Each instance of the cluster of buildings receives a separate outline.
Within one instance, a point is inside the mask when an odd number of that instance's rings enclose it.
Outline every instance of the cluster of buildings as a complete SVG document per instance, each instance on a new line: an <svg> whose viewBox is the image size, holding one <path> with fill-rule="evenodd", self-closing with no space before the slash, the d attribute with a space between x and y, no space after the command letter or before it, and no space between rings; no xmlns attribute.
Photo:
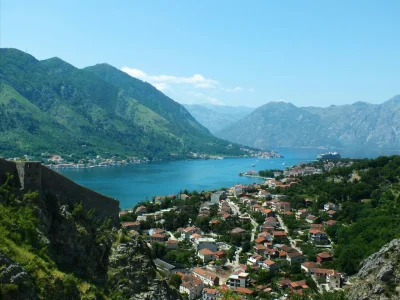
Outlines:
<svg viewBox="0 0 400 300"><path fill-rule="evenodd" d="M122 165L137 163L147 162L149 160L145 157L143 158L133 157L129 157L129 156L124 159L114 156L110 158L102 158L99 154L94 158L84 160L82 159L76 163L64 158L59 155L51 155L44 153L41 155L48 158L42 158L44 165L50 168L55 169L76 169L85 168L102 167Z"/></svg>
<svg viewBox="0 0 400 300"><path fill-rule="evenodd" d="M272 190L278 187L284 188L299 183L301 179L291 176L317 174L322 170L303 165L275 174L275 178L268 178L264 185L270 188L266 190L256 184L248 186L238 184L225 191L218 191L210 194L207 202L202 202L198 213L197 218L209 218L211 209L218 207L217 216L209 220L211 230L218 224L234 220L243 224L249 223L256 224L254 216L263 217L264 222L257 225L257 235L253 229L251 240L253 247L245 254L241 254L240 258L246 257L245 264L239 264L237 259L241 250L236 250L234 260L230 261L226 257L229 249L234 246L220 241L216 233L204 234L198 227L192 226L177 229L178 235L169 234L161 228L164 213L177 208L176 207L152 213L148 213L145 206L138 207L135 212L138 217L136 222L125 222L122 226L131 231L132 236L136 234L141 222L152 218L160 223L160 228L152 228L147 233L149 242L165 243L167 250L174 250L179 248L179 243L185 241L192 246L202 266L189 269L183 268L158 259L154 261L158 269L170 274L178 274L181 278L180 292L187 294L189 299L221 299L223 290L228 290L241 295L242 299L260 291L268 293L275 292L271 286L256 286L249 276L250 270L262 269L273 272L280 271L282 263L288 265L299 264L304 272L312 277L316 283L327 289L337 289L342 287L345 276L336 270L324 268L324 263L333 260L333 255L329 251L330 241L325 229L336 224L336 215L341 208L336 204L331 202L326 203L320 210L318 214L312 215L311 210L313 199L305 199L305 206L299 209L292 208L287 196L273 193ZM310 288L305 280L292 281L287 278L280 278L277 283L278 289L300 294ZM300 242L307 242L323 249L313 260L309 262L298 246ZM302 228L293 232L298 233L299 237L290 236L282 218L291 215L302 224ZM228 231L226 235L242 235L250 233L239 226ZM220 277L216 265L224 265L229 267L231 271L227 276ZM177 198L184 199L190 196L185 194L180 194ZM164 197L160 197L157 201L163 201ZM325 213L323 223L321 216ZM234 204L230 199L236 199Z"/></svg>

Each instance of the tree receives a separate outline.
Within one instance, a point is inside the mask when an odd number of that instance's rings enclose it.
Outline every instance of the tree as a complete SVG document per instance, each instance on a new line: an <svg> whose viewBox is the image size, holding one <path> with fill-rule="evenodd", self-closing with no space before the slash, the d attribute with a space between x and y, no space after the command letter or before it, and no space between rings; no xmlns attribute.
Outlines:
<svg viewBox="0 0 400 300"><path fill-rule="evenodd" d="M176 288L177 289L178 289L182 282L182 281L180 276L176 274L172 274L169 281L169 285L170 285Z"/></svg>
<svg viewBox="0 0 400 300"><path fill-rule="evenodd" d="M241 244L242 250L244 252L248 252L251 248L251 246L250 241L246 240L247 241L243 241Z"/></svg>

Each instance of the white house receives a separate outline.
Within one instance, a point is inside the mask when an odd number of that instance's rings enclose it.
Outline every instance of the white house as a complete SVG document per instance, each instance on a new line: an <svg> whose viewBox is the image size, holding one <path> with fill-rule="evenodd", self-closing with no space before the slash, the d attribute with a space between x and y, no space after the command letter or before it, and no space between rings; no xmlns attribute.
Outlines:
<svg viewBox="0 0 400 300"><path fill-rule="evenodd" d="M278 268L277 264L273 261L269 259L265 260L264 260L261 266L262 266L263 269L270 271L276 271Z"/></svg>
<svg viewBox="0 0 400 300"><path fill-rule="evenodd" d="M206 249L204 248L211 250L212 252L216 252L217 251L217 247L215 239L211 238L199 238L194 240L194 245L198 252L199 251L202 249Z"/></svg>
<svg viewBox="0 0 400 300"><path fill-rule="evenodd" d="M332 210L336 211L339 210L339 207L335 204L331 202L329 202L324 205L324 210L327 211Z"/></svg>
<svg viewBox="0 0 400 300"><path fill-rule="evenodd" d="M218 290L216 289L208 288L204 288L203 291L203 295L202 300L219 300L220 298L220 294Z"/></svg>
<svg viewBox="0 0 400 300"><path fill-rule="evenodd" d="M198 253L198 257L204 262L202 263L206 263L210 261L214 261L216 258L216 256L214 252L206 248L203 248L205 249L201 249Z"/></svg>
<svg viewBox="0 0 400 300"><path fill-rule="evenodd" d="M200 234L201 232L200 228L194 227L188 227L184 229L183 230L181 234L181 237L187 240L189 240L192 234L196 234L194 233Z"/></svg>
<svg viewBox="0 0 400 300"><path fill-rule="evenodd" d="M226 284L230 287L233 288L242 287L246 287L248 282L248 276L249 274L244 272L241 270L237 270L230 275L228 280Z"/></svg>
<svg viewBox="0 0 400 300"><path fill-rule="evenodd" d="M193 269L193 275L201 279L204 284L205 285L214 286L218 286L219 284L219 277L212 273L206 271L200 268L197 268L197 267Z"/></svg>
<svg viewBox="0 0 400 300"><path fill-rule="evenodd" d="M252 255L249 259L248 257L247 263L248 265L257 266L261 265L263 261L263 257L257 254Z"/></svg>
<svg viewBox="0 0 400 300"><path fill-rule="evenodd" d="M202 280L192 275L185 275L182 279L182 284L180 285L179 292L183 294L187 294L188 295L188 299L192 300L200 298L202 295L203 290L204 286Z"/></svg>

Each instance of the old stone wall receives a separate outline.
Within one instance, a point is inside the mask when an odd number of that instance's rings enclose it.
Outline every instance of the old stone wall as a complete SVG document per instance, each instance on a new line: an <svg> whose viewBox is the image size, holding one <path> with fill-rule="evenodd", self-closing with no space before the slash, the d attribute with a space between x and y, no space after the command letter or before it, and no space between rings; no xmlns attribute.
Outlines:
<svg viewBox="0 0 400 300"><path fill-rule="evenodd" d="M118 222L119 206L119 201L103 195L77 184L60 174L42 165L38 162L12 162L0 158L0 185L4 183L7 179L6 174L9 173L14 175L14 185L24 191L33 190L37 190L48 196L56 197L61 203L66 204L82 203L83 207L88 210L95 209L94 216L101 218L113 218L116 224Z"/></svg>
<svg viewBox="0 0 400 300"><path fill-rule="evenodd" d="M82 202L84 209L95 209L95 215L101 218L106 218L110 217L114 218L116 222L118 222L119 208L119 201L103 195L78 184L58 173L46 167L42 166L41 178L42 180L42 189L44 193L52 194L58 197L62 202L66 202L70 204Z"/></svg>
<svg viewBox="0 0 400 300"><path fill-rule="evenodd" d="M42 166L40 162L16 162L16 166L21 187L24 190L37 190L41 191L41 172Z"/></svg>
<svg viewBox="0 0 400 300"><path fill-rule="evenodd" d="M7 175L5 174L9 173L14 176L14 181L16 185L18 188L21 187L19 180L19 176L17 171L16 164L13 162L8 161L1 158L0 159L0 185L4 184L7 178Z"/></svg>

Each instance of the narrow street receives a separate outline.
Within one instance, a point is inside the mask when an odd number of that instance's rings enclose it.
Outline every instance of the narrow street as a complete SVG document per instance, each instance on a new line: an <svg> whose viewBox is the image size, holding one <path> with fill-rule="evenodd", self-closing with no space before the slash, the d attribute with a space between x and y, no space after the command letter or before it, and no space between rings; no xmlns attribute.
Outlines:
<svg viewBox="0 0 400 300"><path fill-rule="evenodd" d="M291 247L295 249L299 252L302 253L302 250L296 246L295 245L292 239L289 235L289 231L283 221L281 217L277 214L276 215L276 216L279 222L281 227L283 228L287 235L288 240L289 240Z"/></svg>
<svg viewBox="0 0 400 300"><path fill-rule="evenodd" d="M255 233L257 229L258 225L259 226L257 222L252 218L250 217L252 225L253 225L252 233L251 234L251 238L250 242L253 242L255 238Z"/></svg>

